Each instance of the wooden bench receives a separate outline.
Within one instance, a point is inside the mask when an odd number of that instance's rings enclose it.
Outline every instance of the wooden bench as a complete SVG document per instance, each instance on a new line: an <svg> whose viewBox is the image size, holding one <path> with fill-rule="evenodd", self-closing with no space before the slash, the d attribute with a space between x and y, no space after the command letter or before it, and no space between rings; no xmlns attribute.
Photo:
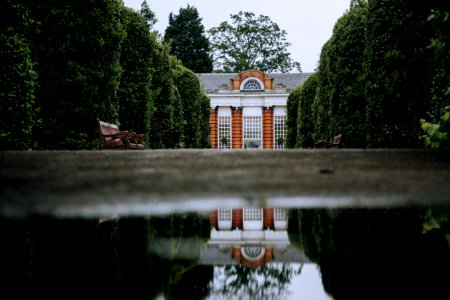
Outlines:
<svg viewBox="0 0 450 300"><path fill-rule="evenodd" d="M124 131L120 131L117 125L101 121L97 117L97 122L100 138L102 145L102 149L121 150L125 150L129 149L140 150L145 148L143 142L144 139L142 134L137 134L133 132Z"/></svg>
<svg viewBox="0 0 450 300"><path fill-rule="evenodd" d="M321 140L315 143L315 148L339 148L341 144L341 142L342 134L341 134L334 136L334 138L333 139L329 141Z"/></svg>

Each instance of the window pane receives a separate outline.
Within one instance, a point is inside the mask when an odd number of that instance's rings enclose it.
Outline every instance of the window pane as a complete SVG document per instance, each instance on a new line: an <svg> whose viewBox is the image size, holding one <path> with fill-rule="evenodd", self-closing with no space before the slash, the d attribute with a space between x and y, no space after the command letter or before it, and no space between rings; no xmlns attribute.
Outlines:
<svg viewBox="0 0 450 300"><path fill-rule="evenodd" d="M284 208L275 208L274 211L275 217L275 221L286 221L286 212Z"/></svg>
<svg viewBox="0 0 450 300"><path fill-rule="evenodd" d="M260 208L244 208L244 221L262 221L262 209Z"/></svg>
<svg viewBox="0 0 450 300"><path fill-rule="evenodd" d="M285 148L284 141L285 141L286 129L285 125L286 121L286 116L275 115L274 118L274 149L283 149Z"/></svg>
<svg viewBox="0 0 450 300"><path fill-rule="evenodd" d="M218 148L221 149L230 149L231 147L231 117L229 116L219 116L218 123Z"/></svg>
<svg viewBox="0 0 450 300"><path fill-rule="evenodd" d="M244 124L243 125L244 148L261 148L262 140L262 116L244 116L243 119Z"/></svg>
<svg viewBox="0 0 450 300"><path fill-rule="evenodd" d="M231 209L219 209L218 212L218 219L221 221L231 221L232 213Z"/></svg>
<svg viewBox="0 0 450 300"><path fill-rule="evenodd" d="M261 85L257 80L251 79L244 83L243 89L246 90L261 90L263 89Z"/></svg>

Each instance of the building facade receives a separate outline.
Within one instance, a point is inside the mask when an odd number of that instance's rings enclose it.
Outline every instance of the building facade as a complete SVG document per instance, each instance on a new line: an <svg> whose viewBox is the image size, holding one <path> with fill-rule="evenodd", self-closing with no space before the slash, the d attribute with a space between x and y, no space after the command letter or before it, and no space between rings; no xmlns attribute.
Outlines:
<svg viewBox="0 0 450 300"><path fill-rule="evenodd" d="M198 75L203 89L209 97L211 105L210 126L211 147L218 149L283 149L286 130L286 107L287 99L292 89L304 83L312 73L274 73L270 74L255 70L249 70L237 74L229 73L211 73Z"/></svg>
<svg viewBox="0 0 450 300"><path fill-rule="evenodd" d="M210 213L211 235L208 244L208 252L205 258L209 256L214 258L214 262L230 263L229 258L235 263L248 267L258 267L266 264L271 261L284 262L304 262L306 259L299 253L290 247L287 230L287 213L285 208L261 208L251 207L249 208L221 209L214 210Z"/></svg>

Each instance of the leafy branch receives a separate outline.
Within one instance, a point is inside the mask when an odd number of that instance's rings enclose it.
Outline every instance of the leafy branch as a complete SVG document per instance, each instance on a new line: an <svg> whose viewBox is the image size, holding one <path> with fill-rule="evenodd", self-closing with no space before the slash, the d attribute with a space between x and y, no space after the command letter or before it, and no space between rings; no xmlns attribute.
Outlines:
<svg viewBox="0 0 450 300"><path fill-rule="evenodd" d="M421 128L423 129L425 133L422 137L424 140L426 147L430 147L433 149L437 149L444 148L448 147L450 116L450 106L446 108L444 114L443 114L439 123L434 123L428 122L423 119L420 120L421 124Z"/></svg>

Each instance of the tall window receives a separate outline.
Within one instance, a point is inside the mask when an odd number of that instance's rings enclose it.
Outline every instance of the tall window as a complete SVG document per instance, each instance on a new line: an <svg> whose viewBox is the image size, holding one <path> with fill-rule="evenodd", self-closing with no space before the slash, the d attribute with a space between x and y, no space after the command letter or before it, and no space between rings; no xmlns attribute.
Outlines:
<svg viewBox="0 0 450 300"><path fill-rule="evenodd" d="M219 116L218 125L218 148L221 149L230 149L231 147L231 117L227 116Z"/></svg>
<svg viewBox="0 0 450 300"><path fill-rule="evenodd" d="M285 147L284 142L285 144L286 132L286 108L281 106L276 106L278 107L274 107L274 135L273 133L274 139L274 149L284 149Z"/></svg>
<svg viewBox="0 0 450 300"><path fill-rule="evenodd" d="M244 208L244 221L262 221L263 217L263 212L261 208Z"/></svg>
<svg viewBox="0 0 450 300"><path fill-rule="evenodd" d="M286 116L280 115L275 115L274 118L274 149L284 149L285 147L285 143L284 145L286 133L286 125L285 127L286 120Z"/></svg>
<svg viewBox="0 0 450 300"><path fill-rule="evenodd" d="M232 210L230 209L218 209L218 220L221 221L231 221L232 219Z"/></svg>
<svg viewBox="0 0 450 300"><path fill-rule="evenodd" d="M277 221L286 221L286 212L285 208L274 208L274 220Z"/></svg>
<svg viewBox="0 0 450 300"><path fill-rule="evenodd" d="M218 113L218 148L221 149L230 149L232 144L231 125L231 108L229 107L220 107Z"/></svg>
<svg viewBox="0 0 450 300"><path fill-rule="evenodd" d="M255 148L253 149L261 148L262 144L262 116L243 116L243 130L244 148L249 149Z"/></svg>

